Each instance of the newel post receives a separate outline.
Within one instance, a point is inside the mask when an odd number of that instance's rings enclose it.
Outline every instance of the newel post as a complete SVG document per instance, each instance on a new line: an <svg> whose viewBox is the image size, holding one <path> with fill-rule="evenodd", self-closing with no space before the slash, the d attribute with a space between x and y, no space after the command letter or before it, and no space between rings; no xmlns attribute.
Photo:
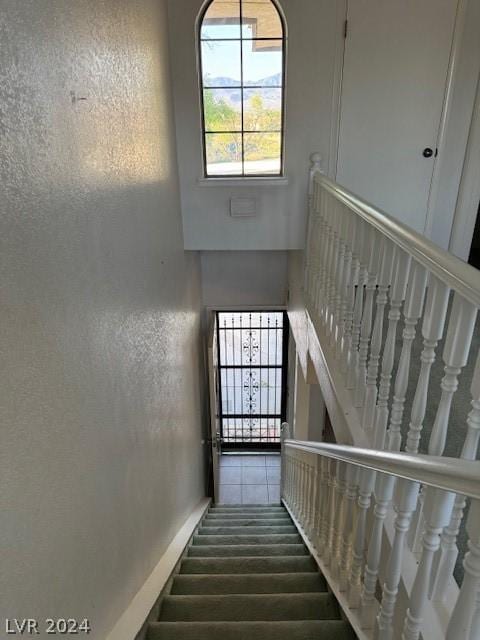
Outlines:
<svg viewBox="0 0 480 640"><path fill-rule="evenodd" d="M309 182L308 187L308 210L306 246L305 277L304 286L305 292L310 293L309 288L309 283L312 269L313 249L312 245L313 241L312 235L314 224L314 208L315 182L314 180L316 173L321 172L321 163L322 159L320 153L312 153L310 157Z"/></svg>
<svg viewBox="0 0 480 640"><path fill-rule="evenodd" d="M291 438L291 431L290 426L287 422L281 423L281 431L280 435L281 443L281 484L280 497L284 498L285 496L286 464L286 460L285 441L286 440Z"/></svg>
<svg viewBox="0 0 480 640"><path fill-rule="evenodd" d="M321 166L322 162L322 157L320 153L315 152L310 155L309 183L308 194L310 201L312 197L314 190L314 177L316 173L324 173Z"/></svg>

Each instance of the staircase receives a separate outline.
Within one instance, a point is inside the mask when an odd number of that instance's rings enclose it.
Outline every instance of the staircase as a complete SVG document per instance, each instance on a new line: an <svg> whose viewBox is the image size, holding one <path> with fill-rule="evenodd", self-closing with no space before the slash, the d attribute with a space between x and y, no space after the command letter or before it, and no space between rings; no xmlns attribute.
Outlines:
<svg viewBox="0 0 480 640"><path fill-rule="evenodd" d="M337 601L327 589L326 583L285 508L281 506L253 506L240 505L211 507L194 537L186 557L182 560L179 573L174 576L170 592L163 597L158 621L149 624L147 640L305 640L352 640L356 637L348 623L342 619Z"/></svg>

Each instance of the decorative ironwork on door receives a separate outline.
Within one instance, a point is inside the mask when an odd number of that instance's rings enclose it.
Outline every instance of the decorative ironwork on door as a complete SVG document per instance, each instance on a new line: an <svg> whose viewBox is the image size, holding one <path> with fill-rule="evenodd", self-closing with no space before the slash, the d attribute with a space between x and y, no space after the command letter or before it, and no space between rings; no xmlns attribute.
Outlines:
<svg viewBox="0 0 480 640"><path fill-rule="evenodd" d="M276 447L280 441L280 427L286 413L286 378L287 356L287 316L285 312L271 311L255 312L217 312L217 323L219 352L220 390L220 420L223 443L225 448L246 447Z"/></svg>

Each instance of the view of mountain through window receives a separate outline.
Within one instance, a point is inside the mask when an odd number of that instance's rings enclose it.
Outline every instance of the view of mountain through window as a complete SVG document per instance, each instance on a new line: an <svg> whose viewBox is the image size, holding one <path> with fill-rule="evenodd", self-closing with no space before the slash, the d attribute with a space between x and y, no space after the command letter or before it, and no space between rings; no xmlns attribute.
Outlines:
<svg viewBox="0 0 480 640"><path fill-rule="evenodd" d="M207 176L245 176L280 175L282 171L283 123L284 55L285 44L283 23L277 8L271 0L214 0L207 6L200 28L200 49L204 136L205 170Z"/></svg>

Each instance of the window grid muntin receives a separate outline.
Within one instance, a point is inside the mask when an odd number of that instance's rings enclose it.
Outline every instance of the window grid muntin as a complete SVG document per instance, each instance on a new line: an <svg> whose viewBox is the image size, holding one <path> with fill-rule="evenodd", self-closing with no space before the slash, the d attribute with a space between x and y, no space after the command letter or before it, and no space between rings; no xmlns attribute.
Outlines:
<svg viewBox="0 0 480 640"><path fill-rule="evenodd" d="M283 176L284 168L285 98L286 41L286 29L284 19L276 3L270 0L278 15L282 33L282 37L243 37L243 0L239 0L239 24L240 38L202 38L202 28L207 12L215 0L211 0L206 6L199 22L199 62L202 135L202 141L204 172L205 178L242 178L263 177L267 178ZM243 81L243 42L252 42L254 41L276 41L281 42L281 71L282 85L245 85ZM240 54L241 76L240 85L234 86L206 86L203 79L204 75L202 48L202 42L240 42ZM244 131L244 98L243 93L244 89L256 89L281 89L280 112L281 128L277 130L259 131ZM205 124L205 114L204 93L205 89L241 89L241 119L242 129L238 131L215 131L207 130ZM279 171L274 173L245 173L244 133L276 133L280 135ZM242 172L238 174L233 173L213 174L208 173L206 134L240 134L242 142L242 155L241 160ZM225 18L218 24L235 24L236 18L231 18L228 23ZM245 25L254 23L245 21Z"/></svg>

